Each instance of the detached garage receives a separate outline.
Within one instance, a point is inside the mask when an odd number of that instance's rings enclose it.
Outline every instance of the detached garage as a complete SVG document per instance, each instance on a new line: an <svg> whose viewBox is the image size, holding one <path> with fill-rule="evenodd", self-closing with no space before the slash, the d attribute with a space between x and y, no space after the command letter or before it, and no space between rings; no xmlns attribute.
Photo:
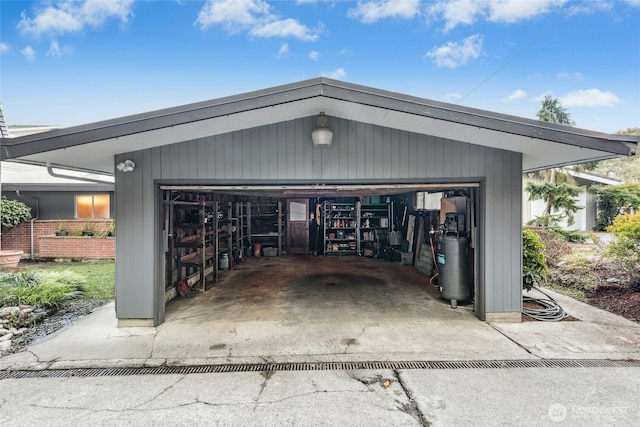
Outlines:
<svg viewBox="0 0 640 427"><path fill-rule="evenodd" d="M433 252L438 264L465 286L445 299L474 299L476 316L485 321L519 321L521 306L521 242L522 172L634 154L639 138L625 135L609 135L452 105L323 78L319 78L250 93L2 141L2 160L14 160L116 174L116 312L120 325L158 325L164 321L166 299L179 283L206 289L228 269L257 256L288 256L298 253L326 256L397 257L404 263L418 265L421 246L429 243L431 227L451 239ZM451 259L462 260L459 266L446 262Z"/></svg>

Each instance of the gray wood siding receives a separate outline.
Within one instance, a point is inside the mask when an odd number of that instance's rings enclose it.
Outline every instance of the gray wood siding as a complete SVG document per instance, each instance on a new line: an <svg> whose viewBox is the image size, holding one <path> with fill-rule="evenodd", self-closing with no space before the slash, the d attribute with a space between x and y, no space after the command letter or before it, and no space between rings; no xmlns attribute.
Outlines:
<svg viewBox="0 0 640 427"><path fill-rule="evenodd" d="M330 148L313 148L310 136L317 118L309 117L185 142L116 156L116 164L129 157L136 162L135 172L116 174L116 210L118 229L116 256L117 313L119 318L154 318L158 323L163 321L163 305L158 297L163 288L161 259L162 243L159 237L161 204L157 194L157 183L200 183L204 184L269 181L354 183L391 181L398 182L480 182L483 200L479 205L481 232L478 249L480 260L478 305L481 319L486 313L521 311L521 257L522 161L521 154L440 138L329 117L329 126L334 131L333 144Z"/></svg>
<svg viewBox="0 0 640 427"><path fill-rule="evenodd" d="M86 194L109 194L110 198L110 217L114 218L115 213L113 192L103 191L20 191L20 197L14 192L9 184L7 188L3 188L3 193L8 199L21 201L31 208L32 217L34 217L39 213L39 219L44 220L74 219L76 214L75 209L75 196Z"/></svg>

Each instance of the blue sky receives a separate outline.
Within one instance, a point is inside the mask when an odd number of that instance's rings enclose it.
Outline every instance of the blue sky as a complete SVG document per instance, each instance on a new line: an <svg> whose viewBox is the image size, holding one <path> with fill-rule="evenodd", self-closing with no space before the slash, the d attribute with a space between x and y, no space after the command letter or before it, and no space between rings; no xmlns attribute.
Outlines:
<svg viewBox="0 0 640 427"><path fill-rule="evenodd" d="M640 0L590 1L543 0L361 1L168 0L4 1L0 2L0 95L7 123L21 125L53 124L65 127L221 97L321 76L431 99L534 119L544 94L557 96L579 127L608 133L640 125Z"/></svg>

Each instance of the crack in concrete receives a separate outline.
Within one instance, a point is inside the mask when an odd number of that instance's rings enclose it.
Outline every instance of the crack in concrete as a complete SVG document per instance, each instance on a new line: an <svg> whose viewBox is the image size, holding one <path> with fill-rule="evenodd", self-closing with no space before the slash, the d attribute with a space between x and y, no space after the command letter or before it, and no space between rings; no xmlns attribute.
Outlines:
<svg viewBox="0 0 640 427"><path fill-rule="evenodd" d="M267 385L268 381L272 378L275 373L275 371L264 371L259 374L264 378L264 380L261 384L259 393L255 400L256 402L259 401L259 400L263 393Z"/></svg>
<svg viewBox="0 0 640 427"><path fill-rule="evenodd" d="M524 345L513 339L505 333L499 329L494 326L493 324L489 323L489 326L500 334L502 335L510 341L515 344L520 348L522 349L527 353L539 359L540 357L525 347Z"/></svg>
<svg viewBox="0 0 640 427"><path fill-rule="evenodd" d="M157 330L156 328L156 333L153 334L153 337L152 342L150 348L149 354L143 363L143 365L146 365L147 361L153 358L153 354L155 349L155 343L157 336Z"/></svg>
<svg viewBox="0 0 640 427"><path fill-rule="evenodd" d="M169 385L149 399L139 404L132 407L132 409L136 409L144 405L148 404L152 402L170 390L181 382L187 377L183 375L182 375L173 383Z"/></svg>
<svg viewBox="0 0 640 427"><path fill-rule="evenodd" d="M359 339L365 332L365 331L368 327L366 326L364 327L363 327L360 333L354 338L349 339L345 339L342 341L346 343L346 346L342 354L347 354L348 351L350 346L354 345L359 345Z"/></svg>
<svg viewBox="0 0 640 427"><path fill-rule="evenodd" d="M366 391L354 390L319 390L297 394L292 395L278 399L265 401L253 402L257 405L266 405L270 404L283 402L292 399L319 394L325 394L348 393L370 393L369 389Z"/></svg>
<svg viewBox="0 0 640 427"><path fill-rule="evenodd" d="M426 416L420 409L418 404L414 397L412 392L401 377L399 370L393 370L393 373L398 382L407 398L409 403L402 403L399 409L416 419L422 427L427 427L431 425Z"/></svg>

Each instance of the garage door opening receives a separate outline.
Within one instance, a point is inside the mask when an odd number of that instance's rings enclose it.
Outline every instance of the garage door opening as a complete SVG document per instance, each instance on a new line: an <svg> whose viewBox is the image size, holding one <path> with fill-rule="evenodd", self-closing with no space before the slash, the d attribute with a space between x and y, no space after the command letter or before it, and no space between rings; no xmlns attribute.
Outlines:
<svg viewBox="0 0 640 427"><path fill-rule="evenodd" d="M277 257L295 265L304 257L305 268L313 265L314 259L336 259L381 260L391 264L377 263L376 267L393 264L417 271L424 277L424 283L437 289L439 297L448 301L454 309L458 303L473 304L478 290L476 244L479 238L477 211L479 183L459 184L427 184L335 186L240 186L164 185L160 187L163 200L162 225L165 302L191 292L208 290L244 264ZM348 262L335 262L337 277L349 277ZM339 285L328 279L326 287Z"/></svg>

